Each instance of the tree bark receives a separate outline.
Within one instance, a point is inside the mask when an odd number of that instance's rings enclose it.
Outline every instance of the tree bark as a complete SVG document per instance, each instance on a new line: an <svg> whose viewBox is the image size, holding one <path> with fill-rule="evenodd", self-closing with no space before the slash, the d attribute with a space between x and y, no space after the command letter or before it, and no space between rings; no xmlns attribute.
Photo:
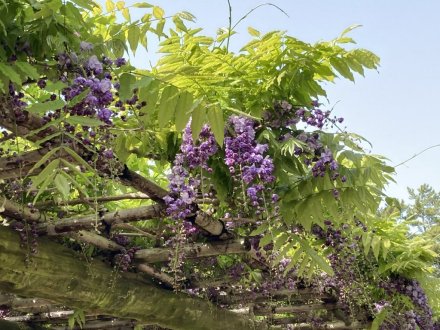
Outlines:
<svg viewBox="0 0 440 330"><path fill-rule="evenodd" d="M20 246L18 234L5 227L0 227L0 291L31 297L47 299L72 308L92 311L123 318L135 319L140 322L153 323L173 329L186 329L190 330L203 329L258 329L251 320L218 308L206 301L158 288L144 280L131 274L125 274L118 276L110 267L99 261L95 260L87 264L80 260L77 254L63 246L44 238L39 240L38 255L32 256L30 265L25 264L25 253Z"/></svg>

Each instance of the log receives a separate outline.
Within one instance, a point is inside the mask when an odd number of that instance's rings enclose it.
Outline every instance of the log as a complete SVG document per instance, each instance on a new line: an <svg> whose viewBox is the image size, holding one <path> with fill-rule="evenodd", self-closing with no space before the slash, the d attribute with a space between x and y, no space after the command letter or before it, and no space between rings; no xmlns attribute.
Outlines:
<svg viewBox="0 0 440 330"><path fill-rule="evenodd" d="M39 238L38 254L32 257L30 265L25 263L25 253L20 246L20 241L17 233L6 227L0 227L0 291L15 294L26 297L36 297L49 300L71 308L96 312L120 318L134 319L142 323L156 324L165 328L189 330L206 329L216 330L227 329L261 329L264 325L255 325L251 319L240 316L229 311L220 309L206 301L188 296L182 293L176 293L156 287L152 283L132 274L122 274L118 277L111 267L98 260L94 260L86 265L75 252L46 238Z"/></svg>

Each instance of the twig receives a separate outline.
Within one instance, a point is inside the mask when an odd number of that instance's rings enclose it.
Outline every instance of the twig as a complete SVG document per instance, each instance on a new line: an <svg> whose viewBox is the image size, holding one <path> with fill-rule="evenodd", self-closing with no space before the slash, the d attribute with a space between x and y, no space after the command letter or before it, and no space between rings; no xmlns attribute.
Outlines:
<svg viewBox="0 0 440 330"><path fill-rule="evenodd" d="M227 41L226 50L228 53L232 28L232 7L230 1L231 0L227 0L228 4L229 17L228 18L229 23L228 28L228 34Z"/></svg>
<svg viewBox="0 0 440 330"><path fill-rule="evenodd" d="M400 166L404 164L417 157L423 153L431 149L435 148L440 147L440 144L436 144L436 145L431 146L424 149L420 152L413 155L413 156L406 160L394 166L395 168Z"/></svg>
<svg viewBox="0 0 440 330"><path fill-rule="evenodd" d="M135 226L128 223L117 223L111 228L117 229L115 228L130 230L134 231L143 236L149 237L153 239L157 238L156 237L156 235L141 229ZM125 232L125 236L129 236L130 233L126 233ZM124 235L123 233L117 233L120 235Z"/></svg>

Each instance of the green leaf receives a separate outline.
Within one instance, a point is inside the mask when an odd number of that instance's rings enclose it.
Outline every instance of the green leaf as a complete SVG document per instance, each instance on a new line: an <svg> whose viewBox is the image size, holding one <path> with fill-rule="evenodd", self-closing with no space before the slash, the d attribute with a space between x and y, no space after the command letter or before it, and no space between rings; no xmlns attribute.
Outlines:
<svg viewBox="0 0 440 330"><path fill-rule="evenodd" d="M133 75L129 73L123 73L120 78L120 85L119 96L121 100L125 101L130 98L132 97L133 91L133 86L136 82L136 77Z"/></svg>
<svg viewBox="0 0 440 330"><path fill-rule="evenodd" d="M36 144L41 145L45 142L53 139L54 138L59 136L63 134L63 132L61 131L57 131L54 133L46 136L42 139L40 139L35 142Z"/></svg>
<svg viewBox="0 0 440 330"><path fill-rule="evenodd" d="M198 105L193 111L191 118L191 124L192 136L195 142L198 139L199 135L204 123L206 122L206 110L202 105Z"/></svg>
<svg viewBox="0 0 440 330"><path fill-rule="evenodd" d="M67 105L70 107L72 107L76 105L85 99L90 93L90 89L88 88L77 95L69 101L68 101Z"/></svg>
<svg viewBox="0 0 440 330"><path fill-rule="evenodd" d="M115 6L112 0L106 0L106 4L105 2L107 12L111 12L114 11L115 7Z"/></svg>
<svg viewBox="0 0 440 330"><path fill-rule="evenodd" d="M28 176L35 171L35 170L43 165L53 156L62 148L60 147L55 147L44 155L28 172L27 174Z"/></svg>
<svg viewBox="0 0 440 330"><path fill-rule="evenodd" d="M130 47L131 51L132 51L134 55L138 46L140 35L140 28L136 25L134 25L130 27L128 31L128 40Z"/></svg>
<svg viewBox="0 0 440 330"><path fill-rule="evenodd" d="M57 174L55 177L54 181L55 185L58 190L62 195L64 200L67 200L70 192L70 187L69 183L66 178L62 175L61 174Z"/></svg>
<svg viewBox="0 0 440 330"><path fill-rule="evenodd" d="M26 62L17 61L15 64L23 74L32 79L39 79L40 75L36 69L33 66Z"/></svg>
<svg viewBox="0 0 440 330"><path fill-rule="evenodd" d="M297 272L297 276L300 277L302 277L302 275L304 272L309 263L307 258L304 258L301 263L299 268Z"/></svg>
<svg viewBox="0 0 440 330"><path fill-rule="evenodd" d="M182 20L179 16L174 16L172 19L177 29L181 31L187 32L188 30Z"/></svg>
<svg viewBox="0 0 440 330"><path fill-rule="evenodd" d="M59 91L68 86L67 85L67 84L61 81L57 81L54 83L48 80L47 85L45 88L46 91L50 92L54 92Z"/></svg>
<svg viewBox="0 0 440 330"><path fill-rule="evenodd" d="M96 118L85 117L81 116L70 116L64 120L66 122L73 125L77 125L93 127L100 126L104 124L102 121Z"/></svg>
<svg viewBox="0 0 440 330"><path fill-rule="evenodd" d="M125 7L125 1L118 1L116 4L116 6L118 9L119 10L123 10Z"/></svg>
<svg viewBox="0 0 440 330"><path fill-rule="evenodd" d="M194 104L193 99L193 97L191 93L185 91L181 93L180 93L176 107L175 116L175 120L176 130L179 132L183 130L186 126L188 122L191 115L191 108L192 110Z"/></svg>
<svg viewBox="0 0 440 330"><path fill-rule="evenodd" d="M295 252L293 255L289 264L285 269L284 272L284 276L286 276L289 271L296 265L301 256L303 251L302 247L299 247Z"/></svg>
<svg viewBox="0 0 440 330"><path fill-rule="evenodd" d="M63 108L66 104L65 103L62 99L57 99L57 100L40 103L34 103L27 107L27 110L32 113L41 114L50 111Z"/></svg>
<svg viewBox="0 0 440 330"><path fill-rule="evenodd" d="M273 238L273 237L271 233L268 234L262 237L260 241L259 242L259 247L262 248L271 243Z"/></svg>
<svg viewBox="0 0 440 330"><path fill-rule="evenodd" d="M85 314L83 310L78 310L77 317L77 319L81 322L77 322L80 323L81 328L85 325L86 321Z"/></svg>
<svg viewBox="0 0 440 330"><path fill-rule="evenodd" d="M195 16L192 14L186 11L181 11L183 12L179 12L178 15L183 19L188 21L195 22Z"/></svg>
<svg viewBox="0 0 440 330"><path fill-rule="evenodd" d="M161 96L160 101L158 108L158 121L159 127L163 128L173 117L176 109L176 105L178 100L178 96L179 90L174 86L166 86L163 91Z"/></svg>
<svg viewBox="0 0 440 330"><path fill-rule="evenodd" d="M71 0L78 6L88 10L92 11L94 6L93 6L89 3L93 3L92 4L94 3L88 0ZM54 3L56 3L55 1Z"/></svg>
<svg viewBox="0 0 440 330"><path fill-rule="evenodd" d="M255 236L259 235L263 233L268 229L269 225L269 223L268 222L264 222L260 225L248 235L251 236Z"/></svg>
<svg viewBox="0 0 440 330"><path fill-rule="evenodd" d="M73 150L67 147L63 147L63 150L69 154L78 164L84 166L87 170L92 172L93 173L95 172L93 168L81 157Z"/></svg>
<svg viewBox="0 0 440 330"><path fill-rule="evenodd" d="M69 315L68 322L69 329L73 329L75 325L75 316L73 313L70 317Z"/></svg>
<svg viewBox="0 0 440 330"><path fill-rule="evenodd" d="M384 260L386 260L387 255L391 246L391 243L389 239L383 239L382 242L382 255Z"/></svg>
<svg viewBox="0 0 440 330"><path fill-rule="evenodd" d="M350 79L348 80L354 81L354 77L349 67L346 62L342 59L336 57L332 57L330 60L331 65L345 78Z"/></svg>
<svg viewBox="0 0 440 330"><path fill-rule="evenodd" d="M371 246L372 234L371 232L365 232L367 233L363 233L362 237L362 241L364 249L365 256L367 256Z"/></svg>
<svg viewBox="0 0 440 330"><path fill-rule="evenodd" d="M123 8L121 12L123 16L127 21L131 21L130 13L128 8Z"/></svg>
<svg viewBox="0 0 440 330"><path fill-rule="evenodd" d="M218 105L215 104L208 109L207 114L210 127L216 139L217 143L221 146L223 145L224 137L224 132L225 126L224 122L223 113L221 109Z"/></svg>
<svg viewBox="0 0 440 330"><path fill-rule="evenodd" d="M33 188L37 188L40 184L42 182L47 179L50 175L55 174L56 170L60 163L60 159L56 159L51 162L44 168L42 172L40 172L37 176L32 179L32 186Z"/></svg>
<svg viewBox="0 0 440 330"><path fill-rule="evenodd" d="M332 276L334 275L334 271L324 258L317 253L313 248L309 246L307 242L303 241L302 240L300 244L303 246L304 251L308 257L312 259L313 261L318 267L329 275Z"/></svg>
<svg viewBox="0 0 440 330"><path fill-rule="evenodd" d="M14 83L18 86L21 86L22 81L19 75L11 66L0 62L0 72L8 79Z"/></svg>
<svg viewBox="0 0 440 330"><path fill-rule="evenodd" d="M342 32L340 36L342 37L344 36L351 31L357 28L361 27L363 26L359 24L356 24L352 25L347 28Z"/></svg>
<svg viewBox="0 0 440 330"><path fill-rule="evenodd" d="M73 172L71 173L75 173L81 177L85 182L88 186L92 187L94 186L93 184L78 168L67 161L63 159L61 160L64 166L68 168ZM66 172L61 172L61 174L68 178L69 182L85 195L88 196L88 194L86 190L75 180L69 176Z"/></svg>
<svg viewBox="0 0 440 330"><path fill-rule="evenodd" d="M379 330L380 326L386 318L388 314L388 307L384 307L377 315L376 314L371 326L370 330Z"/></svg>
<svg viewBox="0 0 440 330"><path fill-rule="evenodd" d="M40 186L36 195L33 200L33 204L34 203L38 200L38 198L42 193L46 191L47 187L53 183L54 178L56 174L56 173L55 171L48 175L50 176L45 176L45 180L43 182Z"/></svg>
<svg viewBox="0 0 440 330"><path fill-rule="evenodd" d="M156 28L156 33L159 37L163 35L163 31L165 24L165 19L162 19L157 23Z"/></svg>
<svg viewBox="0 0 440 330"><path fill-rule="evenodd" d="M164 15L164 10L161 8L157 6L154 6L153 9L153 16L157 19L162 19Z"/></svg>
<svg viewBox="0 0 440 330"><path fill-rule="evenodd" d="M259 37L261 33L257 30L251 27L248 27L248 31L250 35L255 37Z"/></svg>
<svg viewBox="0 0 440 330"><path fill-rule="evenodd" d="M379 256L381 244L381 239L379 236L375 235L372 240L371 243L372 250L374 255L377 261L379 258Z"/></svg>
<svg viewBox="0 0 440 330"><path fill-rule="evenodd" d="M133 7L140 8L151 8L154 6L145 2L142 3L136 3L132 5Z"/></svg>

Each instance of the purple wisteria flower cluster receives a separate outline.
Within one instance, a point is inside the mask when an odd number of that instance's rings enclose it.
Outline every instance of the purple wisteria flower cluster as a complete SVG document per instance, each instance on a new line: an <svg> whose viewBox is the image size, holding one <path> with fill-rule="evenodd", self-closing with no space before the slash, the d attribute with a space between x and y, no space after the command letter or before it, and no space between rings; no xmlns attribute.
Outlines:
<svg viewBox="0 0 440 330"><path fill-rule="evenodd" d="M341 117L337 118L337 117L330 118L331 111L324 111L318 108L320 104L316 101L312 101L312 108L308 110L309 109L301 108L296 110L295 114L298 118L300 120L310 126L315 127L321 129L328 123L336 124L337 123L341 123L345 120Z"/></svg>
<svg viewBox="0 0 440 330"><path fill-rule="evenodd" d="M251 205L255 207L262 206L263 199L262 195L269 185L276 181L273 174L274 166L272 159L265 154L268 150L268 144L258 144L255 139L255 122L248 118L237 116L230 116L229 121L231 129L227 133L229 134L225 138L225 163L228 167L235 181L243 182L246 188L246 195ZM271 197L274 201L279 198L275 195Z"/></svg>
<svg viewBox="0 0 440 330"><path fill-rule="evenodd" d="M181 153L177 154L173 164L171 176L169 174L169 182L170 194L164 198L167 205L167 214L176 219L185 219L194 212L194 205L198 194L201 189L201 178L199 174L202 170L209 172L213 171L208 165L209 158L217 152L218 148L214 137L208 125L204 126L201 131L197 142L193 141L190 124L189 122L184 131L181 147L180 146Z"/></svg>
<svg viewBox="0 0 440 330"><path fill-rule="evenodd" d="M294 107L286 101L283 101L275 103L273 108L267 111L263 115L263 120L267 126L276 129L285 128L295 124L299 123L300 119L295 113Z"/></svg>
<svg viewBox="0 0 440 330"><path fill-rule="evenodd" d="M286 101L279 101L274 104L273 108L266 111L263 115L263 120L267 126L276 129L284 128L303 122L309 126L321 129L328 124L342 123L344 119L341 117L330 117L332 111L324 111L319 108L320 104L316 101L313 101L310 109L302 108L296 108L291 104Z"/></svg>
<svg viewBox="0 0 440 330"><path fill-rule="evenodd" d="M331 111L324 111L318 108L320 103L313 101L311 109L300 108L296 109L286 101L283 101L275 103L273 108L266 111L263 115L265 125L272 129L280 132L280 141L285 143L294 138L303 143L304 147L294 146L294 156L302 157L305 164L312 167L311 172L314 177L324 177L328 172L332 181L336 180L340 175L338 171L339 165L333 156L332 152L322 144L320 137L320 133L315 131L314 132L302 131L297 130L296 125L301 122L310 127L321 129L328 123L343 123L343 118L330 118ZM336 199L339 197L339 192L336 189L332 191ZM339 177L343 183L347 180L345 176Z"/></svg>
<svg viewBox="0 0 440 330"><path fill-rule="evenodd" d="M392 296L398 294L407 296L411 301L415 308L413 310L405 311L402 318L399 311L392 311L398 314L396 318L393 318L393 322L384 322L381 328L385 330L404 329L434 329L435 327L433 320L433 312L429 305L427 297L424 291L417 280L412 279L412 280L404 278L400 276L391 277L388 282L382 283L381 287L384 288L387 293ZM399 319L399 315L404 323L395 324L395 319ZM402 326L407 326L406 328Z"/></svg>
<svg viewBox="0 0 440 330"><path fill-rule="evenodd" d="M108 107L113 100L111 77L108 73L105 78L101 79L94 77L84 77L80 76L74 79L72 84L64 89L62 92L66 101L69 101L83 92L89 89L89 93L84 98L84 99L68 109L71 115L84 116L97 116L100 120L109 125L111 125L111 121L112 111Z"/></svg>
<svg viewBox="0 0 440 330"><path fill-rule="evenodd" d="M61 109L47 112L42 118L44 124L61 117L62 112L72 117L96 118L102 121L101 130L113 125L112 119L119 114L122 120L123 116L117 111L112 110L111 106L116 96L118 96L117 89L118 83L113 80L112 73L114 67L119 67L127 63L124 58L119 58L114 61L104 56L100 60L96 55L90 54L93 49L93 45L84 41L80 43L81 56L73 52L59 54L56 58L58 62L58 69L60 73L59 80L67 85L61 92L61 98L68 103ZM67 133L75 134L75 138L79 140L85 145L91 145L91 139L95 139L97 133L87 126L87 120L82 126L82 131L77 129L77 125L64 121L64 128ZM113 151L109 148L100 147L100 157L107 160L114 158ZM42 90L46 89L48 82L47 78L43 78L37 81L37 86ZM99 141L104 145L110 134L104 134L99 137ZM59 96L55 94L51 94L48 101L55 101ZM38 134L43 137L46 133L43 131ZM65 138L65 142L68 143L69 138ZM45 144L50 147L50 141Z"/></svg>

